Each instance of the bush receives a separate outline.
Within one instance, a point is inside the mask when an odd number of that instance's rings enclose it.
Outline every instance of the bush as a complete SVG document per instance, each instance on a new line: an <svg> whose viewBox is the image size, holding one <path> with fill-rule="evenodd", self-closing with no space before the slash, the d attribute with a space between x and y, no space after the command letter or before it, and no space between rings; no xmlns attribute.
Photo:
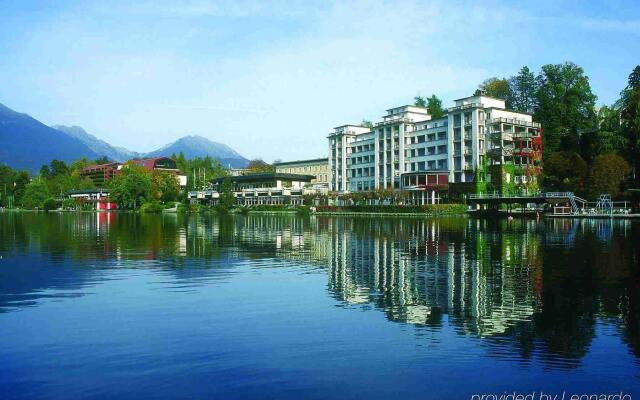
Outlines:
<svg viewBox="0 0 640 400"><path fill-rule="evenodd" d="M46 211L57 209L58 205L56 200L53 198L47 198L43 203L43 209Z"/></svg>
<svg viewBox="0 0 640 400"><path fill-rule="evenodd" d="M186 213L189 211L189 207L187 204L179 203L177 207L177 212L180 213Z"/></svg>
<svg viewBox="0 0 640 400"><path fill-rule="evenodd" d="M64 209L76 209L78 206L78 204L74 198L68 198L64 200L62 204Z"/></svg>
<svg viewBox="0 0 640 400"><path fill-rule="evenodd" d="M167 210L172 209L175 207L177 202L171 201L169 201L162 205L163 209Z"/></svg>
<svg viewBox="0 0 640 400"><path fill-rule="evenodd" d="M162 211L163 210L163 206L157 201L148 201L150 202L146 202L140 207L140 211L143 213L157 213Z"/></svg>
<svg viewBox="0 0 640 400"><path fill-rule="evenodd" d="M289 206L285 205L253 205L249 207L249 211L289 211Z"/></svg>
<svg viewBox="0 0 640 400"><path fill-rule="evenodd" d="M467 207L463 204L431 204L422 206L418 205L414 206L408 205L403 206L395 205L356 205L339 207L335 206L317 206L317 212L352 212L356 213L360 212L365 213L413 213L436 214L461 214L466 212Z"/></svg>
<svg viewBox="0 0 640 400"><path fill-rule="evenodd" d="M310 208L307 206L298 206L296 209L296 213L299 215L303 216L307 216L311 214Z"/></svg>
<svg viewBox="0 0 640 400"><path fill-rule="evenodd" d="M225 215L229 214L229 208L223 205L217 205L213 207L213 209L216 213L221 215Z"/></svg>
<svg viewBox="0 0 640 400"><path fill-rule="evenodd" d="M249 208L246 206L241 206L237 208L239 214L243 215L247 215L249 211Z"/></svg>

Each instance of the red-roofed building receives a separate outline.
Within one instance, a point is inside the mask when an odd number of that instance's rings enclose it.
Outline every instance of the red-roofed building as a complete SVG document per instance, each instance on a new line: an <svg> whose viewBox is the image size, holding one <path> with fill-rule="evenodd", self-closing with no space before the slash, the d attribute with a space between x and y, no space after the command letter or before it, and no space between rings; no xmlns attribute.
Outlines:
<svg viewBox="0 0 640 400"><path fill-rule="evenodd" d="M90 178L97 187L104 187L106 182L112 178L118 171L123 164L115 162L113 163L105 164L88 166L84 168L79 172L81 176Z"/></svg>
<svg viewBox="0 0 640 400"><path fill-rule="evenodd" d="M157 158L138 159L130 160L134 163L145 168L150 171L157 170L179 173L177 166L176 161L168 157L155 157Z"/></svg>
<svg viewBox="0 0 640 400"><path fill-rule="evenodd" d="M175 174L181 187L186 186L186 176L180 175L175 160L168 157L155 157L157 158L135 159L128 161L147 169L149 172L154 171L161 171ZM123 168L124 164L115 162L113 163L89 166L84 168L80 172L81 176L89 177L97 187L104 187L107 181L117 174Z"/></svg>

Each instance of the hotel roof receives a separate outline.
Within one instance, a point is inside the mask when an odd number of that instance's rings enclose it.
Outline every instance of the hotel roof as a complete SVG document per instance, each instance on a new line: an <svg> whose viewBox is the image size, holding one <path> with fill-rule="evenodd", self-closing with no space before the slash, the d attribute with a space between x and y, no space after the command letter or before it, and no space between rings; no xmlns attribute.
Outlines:
<svg viewBox="0 0 640 400"><path fill-rule="evenodd" d="M326 157L324 158L311 159L290 161L274 162L273 164L274 166L289 165L303 163L311 163L328 162L328 158Z"/></svg>
<svg viewBox="0 0 640 400"><path fill-rule="evenodd" d="M221 177L211 180L212 184L221 183L228 177L232 183L257 182L261 182L277 180L285 180L305 182L310 182L317 177L312 175L308 175L284 173L271 172L273 173L263 173L251 174L235 176Z"/></svg>

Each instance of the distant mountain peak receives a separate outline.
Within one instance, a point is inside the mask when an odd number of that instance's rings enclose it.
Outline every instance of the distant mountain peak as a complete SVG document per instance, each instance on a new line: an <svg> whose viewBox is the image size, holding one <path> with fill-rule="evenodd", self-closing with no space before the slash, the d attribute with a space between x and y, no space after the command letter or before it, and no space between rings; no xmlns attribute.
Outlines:
<svg viewBox="0 0 640 400"><path fill-rule="evenodd" d="M209 156L218 160L222 165L237 168L248 165L248 160L227 145L212 141L204 136L193 134L186 135L159 149L145 154L132 151L125 148L113 146L89 133L82 127L75 125L70 126L58 125L51 127L45 125L26 114L16 112L0 102L0 144L0 164L5 164L18 169L26 169L34 173L38 171L42 165L48 164L54 159L71 162L84 157L94 159L105 156L112 160L122 162L135 158L166 156L182 152L187 159Z"/></svg>
<svg viewBox="0 0 640 400"><path fill-rule="evenodd" d="M74 125L72 126L54 125L53 128L81 141L95 152L101 156L104 156L112 160L121 162L140 156L140 154L121 147L116 147L86 132L82 127Z"/></svg>
<svg viewBox="0 0 640 400"><path fill-rule="evenodd" d="M209 156L218 160L225 166L230 165L233 167L245 167L249 161L227 145L222 143L216 142L200 135L191 134L182 137L167 145L146 154L147 157L164 156L170 156L173 154L178 154L182 152L186 158L204 157Z"/></svg>
<svg viewBox="0 0 640 400"><path fill-rule="evenodd" d="M83 157L96 158L100 156L83 142L58 130L52 128L25 114L14 111L4 105L0 105L0 149L0 164L5 164L17 169L24 169L34 172L38 171L42 165L48 164L54 159L71 162Z"/></svg>

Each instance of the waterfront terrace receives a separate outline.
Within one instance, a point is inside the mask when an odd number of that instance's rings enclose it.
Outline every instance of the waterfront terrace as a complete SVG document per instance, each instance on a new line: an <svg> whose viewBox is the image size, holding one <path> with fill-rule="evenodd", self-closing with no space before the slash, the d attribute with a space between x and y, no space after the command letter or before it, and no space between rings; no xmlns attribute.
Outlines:
<svg viewBox="0 0 640 400"><path fill-rule="evenodd" d="M263 173L238 176L223 177L212 180L208 189L199 191L191 191L188 196L191 202L209 205L217 205L221 195L221 186L226 179L230 180L234 197L238 205L303 205L303 195L316 193L316 189L305 188L316 176L274 172L276 173Z"/></svg>

